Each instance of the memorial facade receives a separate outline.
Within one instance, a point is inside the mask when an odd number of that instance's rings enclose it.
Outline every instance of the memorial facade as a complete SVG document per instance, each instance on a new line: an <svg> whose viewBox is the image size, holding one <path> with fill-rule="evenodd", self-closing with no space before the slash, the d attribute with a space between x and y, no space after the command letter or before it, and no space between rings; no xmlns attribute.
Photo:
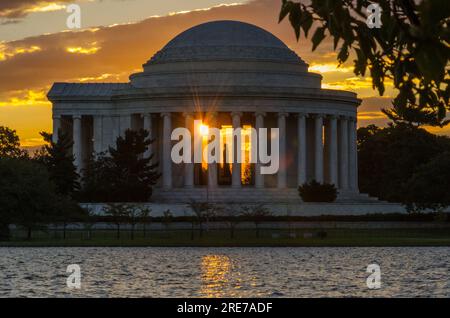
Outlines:
<svg viewBox="0 0 450 318"><path fill-rule="evenodd" d="M355 93L321 88L321 75L308 72L308 66L298 55L272 34L256 26L236 21L215 21L196 26L178 35L144 64L142 72L131 75L128 83L55 83L47 95L53 106L53 130L55 139L59 128L73 137L73 151L77 167L82 170L87 159L94 153L106 151L126 129L146 129L155 140L145 155L154 154L154 160L158 161L162 176L152 200L185 202L192 198L234 202L299 200L296 188L301 184L313 180L335 184L339 190L341 199L358 198L357 137L357 108L360 102ZM244 134L252 128L278 128L280 164L277 174L265 175L260 173L261 163L174 163L171 159L172 140L171 133L177 126L194 130L194 120L202 120L203 127L230 128L242 128ZM241 151L248 153L253 145L246 138Z"/></svg>

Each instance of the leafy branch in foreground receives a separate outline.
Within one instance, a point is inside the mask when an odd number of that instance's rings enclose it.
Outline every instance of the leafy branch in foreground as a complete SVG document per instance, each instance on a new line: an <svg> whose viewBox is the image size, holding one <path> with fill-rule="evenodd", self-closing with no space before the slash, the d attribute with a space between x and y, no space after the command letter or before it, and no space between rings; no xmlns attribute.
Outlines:
<svg viewBox="0 0 450 318"><path fill-rule="evenodd" d="M450 2L446 0L398 0L380 1L382 28L369 28L366 22L369 15L366 8L374 1L362 0L338 0L334 1L312 0L305 4L287 0L283 0L279 18L280 22L288 16L298 41L302 29L306 38L310 32L313 52L328 34L332 37L335 51L339 46L337 58L340 64L346 62L350 55L355 56L354 65L354 73L358 76L365 76L367 68L372 78L373 87L377 89L380 95L384 94L386 80L392 81L394 86L398 90L398 94L394 99L392 108L382 110L393 122L406 122L412 124L424 124L441 127L449 123L445 116L450 107L449 99L450 95Z"/></svg>

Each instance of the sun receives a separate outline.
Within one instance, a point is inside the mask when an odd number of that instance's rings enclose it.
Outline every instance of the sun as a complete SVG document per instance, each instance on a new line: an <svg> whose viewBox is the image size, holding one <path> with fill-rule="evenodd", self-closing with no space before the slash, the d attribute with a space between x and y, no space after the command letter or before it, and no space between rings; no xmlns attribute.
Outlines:
<svg viewBox="0 0 450 318"><path fill-rule="evenodd" d="M200 134L203 136L207 136L209 133L209 127L207 125L201 124L199 127Z"/></svg>

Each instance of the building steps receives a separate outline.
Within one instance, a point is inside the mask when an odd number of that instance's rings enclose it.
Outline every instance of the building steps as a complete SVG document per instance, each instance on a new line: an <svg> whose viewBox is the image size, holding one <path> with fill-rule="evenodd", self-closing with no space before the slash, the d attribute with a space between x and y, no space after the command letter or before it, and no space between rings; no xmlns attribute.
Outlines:
<svg viewBox="0 0 450 318"><path fill-rule="evenodd" d="M155 189L152 198L152 202L167 203L188 203L192 201L218 203L295 203L300 203L302 202L297 189L291 188L286 189L270 188L259 189L242 187L243 188L221 188L209 189L203 187L201 188L177 188L166 190L159 188ZM371 203L380 202L377 198L371 197L366 194L361 194L347 191L339 193L336 203Z"/></svg>

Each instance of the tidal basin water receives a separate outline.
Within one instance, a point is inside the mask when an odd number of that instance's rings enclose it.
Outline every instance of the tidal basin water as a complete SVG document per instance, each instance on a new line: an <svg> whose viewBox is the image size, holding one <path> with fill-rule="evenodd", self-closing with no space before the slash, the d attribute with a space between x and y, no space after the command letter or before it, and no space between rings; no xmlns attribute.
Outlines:
<svg viewBox="0 0 450 318"><path fill-rule="evenodd" d="M450 297L450 247L376 247L370 248L0 248L0 297L199 297L403 297ZM369 290L365 280L370 274L366 273L367 266L373 262L381 266L381 290ZM78 264L81 269L81 289L69 289L66 284L67 276L66 269L69 264Z"/></svg>

